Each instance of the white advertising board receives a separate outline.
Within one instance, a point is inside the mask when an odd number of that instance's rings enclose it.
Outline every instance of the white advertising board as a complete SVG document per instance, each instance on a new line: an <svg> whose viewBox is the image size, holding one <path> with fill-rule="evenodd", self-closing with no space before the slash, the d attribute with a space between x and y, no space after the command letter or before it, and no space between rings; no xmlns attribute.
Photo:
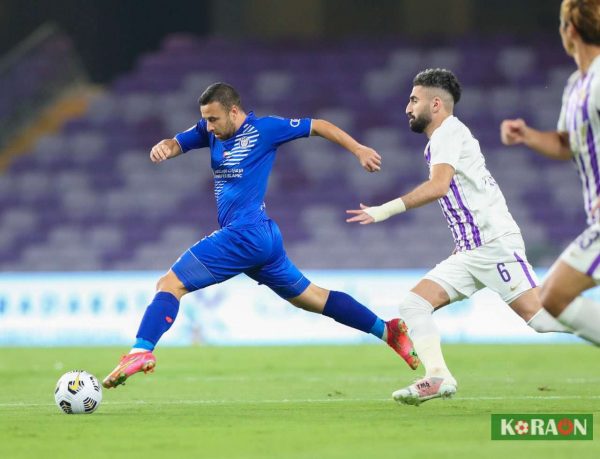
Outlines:
<svg viewBox="0 0 600 459"><path fill-rule="evenodd" d="M109 345L132 345L143 312L154 293L154 288L160 272L110 272L106 273L61 273L3 274L0 278L0 346ZM339 324L329 318L296 309L265 287L244 276L239 276L223 284L213 286L183 298L178 317L170 331L164 336L161 345L186 345L199 344L222 345L246 345L374 342L375 338ZM485 290L476 294L472 299L451 305L433 314L446 342L574 342L578 338L564 334L536 334L492 292ZM397 316L397 305L406 293L423 275L425 271L307 271L306 276L321 287L347 292L385 319Z"/></svg>

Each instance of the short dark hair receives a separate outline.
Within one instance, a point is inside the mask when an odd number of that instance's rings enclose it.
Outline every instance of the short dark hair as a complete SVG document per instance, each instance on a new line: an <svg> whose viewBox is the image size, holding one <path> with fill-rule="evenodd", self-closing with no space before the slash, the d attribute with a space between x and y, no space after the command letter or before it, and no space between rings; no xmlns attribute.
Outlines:
<svg viewBox="0 0 600 459"><path fill-rule="evenodd" d="M206 105L215 102L219 102L228 112L235 105L242 109L241 99L234 87L226 83L220 82L210 84L201 95L198 100L199 105Z"/></svg>
<svg viewBox="0 0 600 459"><path fill-rule="evenodd" d="M444 69L437 68L435 69L427 69L418 73L413 80L413 86L418 86L438 88L445 90L451 95L455 104L459 102L461 95L461 87L455 75L451 71Z"/></svg>

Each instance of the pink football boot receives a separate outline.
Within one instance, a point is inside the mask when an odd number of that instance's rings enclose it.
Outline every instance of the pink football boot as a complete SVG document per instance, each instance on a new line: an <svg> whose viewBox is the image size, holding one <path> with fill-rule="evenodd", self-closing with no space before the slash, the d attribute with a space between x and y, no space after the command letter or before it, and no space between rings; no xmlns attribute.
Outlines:
<svg viewBox="0 0 600 459"><path fill-rule="evenodd" d="M387 336L387 344L404 359L411 369L415 370L419 366L420 361L414 349L413 344L408 334L408 330L406 324L402 319L397 318L386 322Z"/></svg>
<svg viewBox="0 0 600 459"><path fill-rule="evenodd" d="M150 350L146 352L142 352L124 355L117 366L103 381L103 386L106 388L112 388L122 384L132 375L141 371L145 373L152 372L156 364L156 359Z"/></svg>

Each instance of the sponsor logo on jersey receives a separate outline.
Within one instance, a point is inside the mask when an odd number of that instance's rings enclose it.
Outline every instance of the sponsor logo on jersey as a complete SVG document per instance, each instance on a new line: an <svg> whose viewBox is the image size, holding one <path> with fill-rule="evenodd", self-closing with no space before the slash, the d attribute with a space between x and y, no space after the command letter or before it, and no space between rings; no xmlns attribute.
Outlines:
<svg viewBox="0 0 600 459"><path fill-rule="evenodd" d="M300 119L290 119L290 126L295 128L299 126L300 124Z"/></svg>

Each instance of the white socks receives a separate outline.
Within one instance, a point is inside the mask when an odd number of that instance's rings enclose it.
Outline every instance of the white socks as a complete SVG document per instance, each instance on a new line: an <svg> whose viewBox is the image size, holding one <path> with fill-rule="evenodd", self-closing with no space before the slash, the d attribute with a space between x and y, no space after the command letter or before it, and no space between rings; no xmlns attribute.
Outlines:
<svg viewBox="0 0 600 459"><path fill-rule="evenodd" d="M456 383L445 363L441 349L439 332L432 317L433 307L428 301L413 292L409 292L400 305L399 309L400 315L408 325L409 333L414 345L416 351L426 371L426 376L435 376L447 378L456 385Z"/></svg>
<svg viewBox="0 0 600 459"><path fill-rule="evenodd" d="M565 310L558 316L558 320L572 329L574 333L590 341L596 345L600 345L600 304L589 299L579 296L567 306Z"/></svg>
<svg viewBox="0 0 600 459"><path fill-rule="evenodd" d="M426 376L430 377L431 376L442 377L446 379L450 382L456 385L456 381L452 376L446 364L442 353L439 334L437 335L430 335L413 339L413 343L416 351L426 371Z"/></svg>
<svg viewBox="0 0 600 459"><path fill-rule="evenodd" d="M546 310L542 308L526 323L538 333L555 332L559 332L572 333L572 330L564 325L555 318Z"/></svg>
<svg viewBox="0 0 600 459"><path fill-rule="evenodd" d="M400 316L405 320L409 328L411 337L413 341L418 338L430 335L437 335L439 338L439 332L432 318L432 314L434 310L432 305L426 300L413 292L409 292L402 301L399 307Z"/></svg>

